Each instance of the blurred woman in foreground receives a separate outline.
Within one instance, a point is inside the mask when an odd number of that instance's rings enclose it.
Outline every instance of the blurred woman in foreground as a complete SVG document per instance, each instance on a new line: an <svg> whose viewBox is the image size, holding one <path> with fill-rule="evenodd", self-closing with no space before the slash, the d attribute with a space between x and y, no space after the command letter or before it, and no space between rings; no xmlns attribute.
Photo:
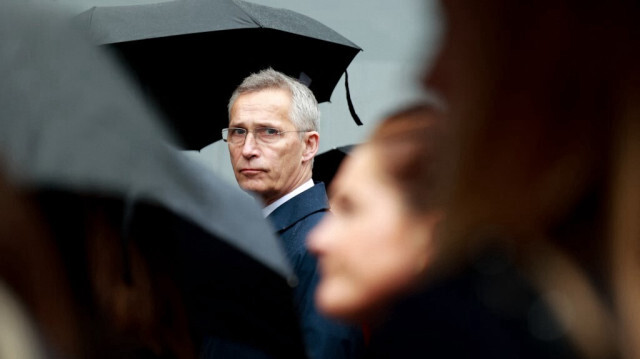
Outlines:
<svg viewBox="0 0 640 359"><path fill-rule="evenodd" d="M442 216L437 188L439 184L437 174L441 172L438 156L444 133L441 113L428 105L415 105L389 117L377 127L369 141L355 149L340 169L330 188L330 195L333 215L326 218L310 235L308 244L312 252L319 257L322 278L316 293L316 304L326 314L344 320L377 324L383 320L396 298L412 291L422 280L432 259L433 233Z"/></svg>
<svg viewBox="0 0 640 359"><path fill-rule="evenodd" d="M640 3L631 1L596 3L569 1L516 2L512 1L472 2L454 0L444 1L449 33L437 63L425 78L425 85L440 92L450 109L452 139L448 162L453 165L444 193L446 218L436 237L418 245L412 232L382 232L384 226L408 229L412 218L398 206L372 203L363 207L370 212L377 208L384 212L370 222L351 220L361 207L354 201L339 200L341 190L347 199L368 183L346 186L352 180L367 181L366 168L382 168L384 150L355 155L341 170L334 191L336 218L328 219L312 236L309 245L320 258L324 278L318 290L318 306L331 315L354 319L356 314L376 313L376 294L357 296L359 281L348 282L347 269L362 262L363 273L386 278L384 282L398 294L408 281L406 274L429 263L427 286L399 298L371 343L371 357L522 358L635 358L640 356L640 89ZM390 249L361 249L350 259L346 247L372 242L376 238L415 244L399 275L391 276L383 265L395 257ZM408 198L416 202L429 197L430 182L422 182L418 189L394 191L390 198ZM369 200L384 198L382 186L363 197ZM338 223L345 221L340 230L355 229L343 238L338 238ZM399 178L409 182L417 173L406 173ZM341 254L329 245L344 247ZM425 218L415 223L431 223Z"/></svg>

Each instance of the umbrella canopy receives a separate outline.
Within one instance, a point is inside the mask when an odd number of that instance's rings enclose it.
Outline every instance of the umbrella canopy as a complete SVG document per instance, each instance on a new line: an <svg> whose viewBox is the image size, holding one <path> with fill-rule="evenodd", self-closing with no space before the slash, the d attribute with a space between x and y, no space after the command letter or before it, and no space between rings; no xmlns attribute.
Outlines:
<svg viewBox="0 0 640 359"><path fill-rule="evenodd" d="M287 74L308 85L319 102L329 101L334 88L350 63L361 49L355 44L316 20L292 11L254 4L239 0L180 0L162 3L130 6L95 7L79 15L77 21L90 32L93 42L113 48L135 74L146 93L153 98L167 115L170 125L179 136L183 146L188 149L199 149L219 139L221 130L228 125L227 104L232 92L246 76L269 67Z"/></svg>
<svg viewBox="0 0 640 359"><path fill-rule="evenodd" d="M34 15L19 8L3 6L0 16L0 94L0 165L11 181L20 188L66 194L46 197L58 199L49 205L52 225L62 229L67 214L65 210L73 197L107 198L122 215L120 222L125 237L137 238L138 245L151 251L158 247L175 249L164 254L174 259L175 270L171 274L182 291L194 327L206 334L231 337L235 341L247 340L258 346L285 348L293 338L295 346L297 323L292 305L291 288L287 283L294 277L279 244L256 203L174 148L167 131L159 127L155 111L140 99L140 94L132 88L123 73L104 52L48 16ZM70 222L62 230L77 233L81 223Z"/></svg>
<svg viewBox="0 0 640 359"><path fill-rule="evenodd" d="M342 162L355 146L356 145L346 145L344 146L336 147L316 155L314 159L313 172L313 179L317 182L324 182L327 187L330 185Z"/></svg>

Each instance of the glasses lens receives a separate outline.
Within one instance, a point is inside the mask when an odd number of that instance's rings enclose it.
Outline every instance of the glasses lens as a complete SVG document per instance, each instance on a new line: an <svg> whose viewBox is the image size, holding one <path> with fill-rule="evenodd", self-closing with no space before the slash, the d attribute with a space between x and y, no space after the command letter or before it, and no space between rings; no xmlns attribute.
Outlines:
<svg viewBox="0 0 640 359"><path fill-rule="evenodd" d="M266 143L272 143L278 140L280 133L281 132L277 129L273 128L259 128L255 130L255 134L261 142Z"/></svg>
<svg viewBox="0 0 640 359"><path fill-rule="evenodd" d="M239 143L243 142L245 137L246 137L247 131L246 129L238 128L229 128L228 130L228 134L227 136L228 142L236 144Z"/></svg>

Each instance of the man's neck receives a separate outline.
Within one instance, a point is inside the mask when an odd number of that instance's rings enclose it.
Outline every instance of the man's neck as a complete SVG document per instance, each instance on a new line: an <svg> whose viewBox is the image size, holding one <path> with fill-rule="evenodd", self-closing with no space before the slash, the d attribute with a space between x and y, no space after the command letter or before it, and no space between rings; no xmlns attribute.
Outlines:
<svg viewBox="0 0 640 359"><path fill-rule="evenodd" d="M265 218L266 217L281 205L285 203L290 199L294 197L308 189L312 188L314 185L313 181L310 177L310 179L306 181L287 194L274 201L270 204L265 206L262 211Z"/></svg>

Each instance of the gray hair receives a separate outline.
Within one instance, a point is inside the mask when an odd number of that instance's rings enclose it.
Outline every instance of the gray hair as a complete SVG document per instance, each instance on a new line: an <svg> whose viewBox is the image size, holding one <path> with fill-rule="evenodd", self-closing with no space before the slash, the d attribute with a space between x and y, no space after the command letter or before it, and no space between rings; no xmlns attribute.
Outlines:
<svg viewBox="0 0 640 359"><path fill-rule="evenodd" d="M254 73L244 79L242 83L236 88L231 97L228 104L228 112L230 117L232 106L241 94L255 92L267 89L280 89L288 91L292 97L292 106L290 114L290 119L297 130L309 130L318 131L320 119L320 113L317 101L312 91L306 86L297 80L271 68L268 68L257 73Z"/></svg>

